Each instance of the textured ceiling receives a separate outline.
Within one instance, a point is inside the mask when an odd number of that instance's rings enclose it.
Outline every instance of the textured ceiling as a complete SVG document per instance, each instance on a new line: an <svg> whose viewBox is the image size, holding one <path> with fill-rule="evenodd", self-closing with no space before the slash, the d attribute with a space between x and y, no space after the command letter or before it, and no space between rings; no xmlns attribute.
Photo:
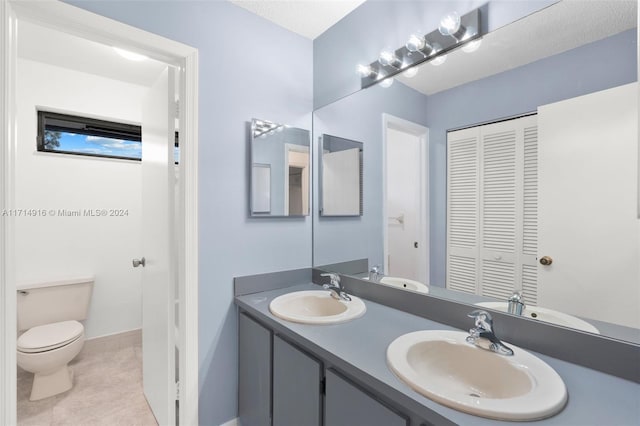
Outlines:
<svg viewBox="0 0 640 426"><path fill-rule="evenodd" d="M396 78L406 85L428 95L508 70L608 37L637 26L637 0L563 0L525 18L486 35L477 51L468 53L458 50L449 54L444 64L436 66L427 63L420 65L418 74L412 78L401 76Z"/></svg>
<svg viewBox="0 0 640 426"><path fill-rule="evenodd" d="M229 0L233 3L302 36L313 40L365 1L364 0L241 0Z"/></svg>

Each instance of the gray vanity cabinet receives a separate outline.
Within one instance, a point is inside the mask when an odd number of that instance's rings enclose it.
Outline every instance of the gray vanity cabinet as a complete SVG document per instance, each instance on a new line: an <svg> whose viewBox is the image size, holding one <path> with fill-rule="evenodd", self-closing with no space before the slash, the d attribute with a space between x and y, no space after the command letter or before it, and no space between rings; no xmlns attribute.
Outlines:
<svg viewBox="0 0 640 426"><path fill-rule="evenodd" d="M390 426L408 426L408 419L394 412L328 368L325 375L326 385L325 408L325 426L379 425Z"/></svg>
<svg viewBox="0 0 640 426"><path fill-rule="evenodd" d="M323 368L320 362L297 349L277 336L274 336L273 343L273 426L321 426L322 420L321 415L322 403L321 387Z"/></svg>
<svg viewBox="0 0 640 426"><path fill-rule="evenodd" d="M254 426L271 426L271 420L271 331L245 315L240 313L239 320L239 416L240 424Z"/></svg>
<svg viewBox="0 0 640 426"><path fill-rule="evenodd" d="M239 425L247 426L408 426L408 419L390 409L330 368L325 368L324 361L316 358L293 344L289 343L271 330L241 311L239 318Z"/></svg>

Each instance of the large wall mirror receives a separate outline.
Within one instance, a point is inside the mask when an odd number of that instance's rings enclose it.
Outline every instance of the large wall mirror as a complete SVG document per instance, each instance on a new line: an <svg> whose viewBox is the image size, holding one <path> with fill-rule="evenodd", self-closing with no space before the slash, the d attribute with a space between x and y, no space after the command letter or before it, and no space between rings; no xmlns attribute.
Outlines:
<svg viewBox="0 0 640 426"><path fill-rule="evenodd" d="M251 124L250 149L251 154L250 167L251 180L250 191L250 216L255 217L274 217L305 216L309 215L310 195L310 131L261 119L252 119Z"/></svg>
<svg viewBox="0 0 640 426"><path fill-rule="evenodd" d="M314 140L324 133L364 142L364 212L361 218L314 219L314 266L318 267L367 258L368 268L350 271L366 279L369 267L378 266L387 284L410 290L412 281L425 285L429 294L506 311L509 297L520 291L526 317L640 344L640 220L638 216L638 138L637 1L572 2L563 0L486 35L475 52L453 51L441 65L422 63L413 79L401 74L390 87L372 86L314 111Z"/></svg>

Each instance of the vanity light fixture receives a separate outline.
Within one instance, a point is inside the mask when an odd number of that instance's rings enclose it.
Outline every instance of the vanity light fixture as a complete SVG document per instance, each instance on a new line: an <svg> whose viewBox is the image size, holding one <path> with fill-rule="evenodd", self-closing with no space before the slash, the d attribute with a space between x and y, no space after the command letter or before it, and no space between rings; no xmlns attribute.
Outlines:
<svg viewBox="0 0 640 426"><path fill-rule="evenodd" d="M390 66L395 68L399 68L402 64L402 62L395 54L387 50L383 50L380 54L378 61L382 66Z"/></svg>
<svg viewBox="0 0 640 426"><path fill-rule="evenodd" d="M272 135L278 132L283 131L286 126L281 124L275 123L265 120L254 120L252 124L252 129L253 137L256 138L263 137L267 135Z"/></svg>
<svg viewBox="0 0 640 426"><path fill-rule="evenodd" d="M461 39L456 36L461 32L463 36L466 32L466 28L461 25L461 20L460 15L456 12L450 12L441 19L439 27L439 31L442 35L447 36L451 36L457 39Z"/></svg>
<svg viewBox="0 0 640 426"><path fill-rule="evenodd" d="M359 64L357 67L357 71L363 78L367 77L374 76L377 74L372 68L372 66Z"/></svg>
<svg viewBox="0 0 640 426"><path fill-rule="evenodd" d="M435 65L442 64L446 59L446 54L450 51L469 44L483 35L480 24L480 10L476 9L461 16L455 12L449 13L441 20L439 28L424 35L416 33L410 35L405 45L395 50L386 49L382 52L377 60L368 65L359 65L357 69L361 79L361 88L366 88L378 83L388 86L392 85L392 77L401 73L407 77L413 77L417 72L415 66L421 63L430 61ZM477 48L479 44L469 47L469 52Z"/></svg>

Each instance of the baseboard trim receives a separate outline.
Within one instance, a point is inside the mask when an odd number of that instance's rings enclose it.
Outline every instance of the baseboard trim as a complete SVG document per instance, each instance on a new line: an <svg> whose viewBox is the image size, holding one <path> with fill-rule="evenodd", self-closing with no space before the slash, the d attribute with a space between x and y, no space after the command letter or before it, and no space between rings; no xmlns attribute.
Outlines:
<svg viewBox="0 0 640 426"><path fill-rule="evenodd" d="M81 354L85 354L108 351L114 351L128 347L139 346L142 344L142 329L135 329L127 331L93 338L91 338L86 340L83 348Z"/></svg>

